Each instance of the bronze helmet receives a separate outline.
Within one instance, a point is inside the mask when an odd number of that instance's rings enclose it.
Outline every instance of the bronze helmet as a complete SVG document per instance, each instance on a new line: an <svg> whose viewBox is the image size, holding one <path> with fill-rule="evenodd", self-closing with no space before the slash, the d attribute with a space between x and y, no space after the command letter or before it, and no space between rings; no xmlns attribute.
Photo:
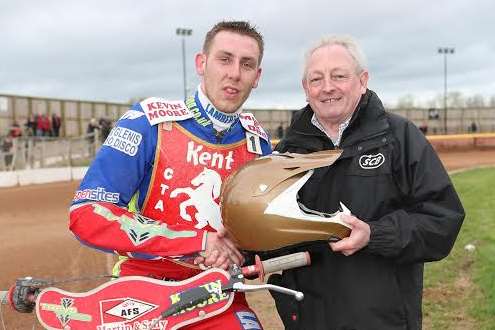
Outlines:
<svg viewBox="0 0 495 330"><path fill-rule="evenodd" d="M241 249L252 251L270 251L309 241L340 239L350 235L350 227L339 219L341 213L350 214L349 210L341 203L342 212L338 211L333 214L326 214L310 210L297 202L297 194L299 190L313 173L313 169L332 165L341 156L341 151L327 150L308 154L297 154L293 153L273 154L250 161L235 173L223 184L221 198L221 208L223 223L226 229L233 237Z"/></svg>

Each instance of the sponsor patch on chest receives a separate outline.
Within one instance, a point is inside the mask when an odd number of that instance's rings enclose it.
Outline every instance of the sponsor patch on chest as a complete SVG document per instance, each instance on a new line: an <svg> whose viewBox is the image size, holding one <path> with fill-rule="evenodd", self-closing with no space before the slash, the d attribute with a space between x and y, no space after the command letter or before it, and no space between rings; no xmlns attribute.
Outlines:
<svg viewBox="0 0 495 330"><path fill-rule="evenodd" d="M362 155L359 159L359 166L363 169L375 169L381 166L385 161L385 157L382 153L378 153L376 154Z"/></svg>
<svg viewBox="0 0 495 330"><path fill-rule="evenodd" d="M140 102L142 108L151 125L154 125L162 122L173 121L179 121L193 117L193 115L187 107L184 101L172 101L161 98L154 97L150 97Z"/></svg>

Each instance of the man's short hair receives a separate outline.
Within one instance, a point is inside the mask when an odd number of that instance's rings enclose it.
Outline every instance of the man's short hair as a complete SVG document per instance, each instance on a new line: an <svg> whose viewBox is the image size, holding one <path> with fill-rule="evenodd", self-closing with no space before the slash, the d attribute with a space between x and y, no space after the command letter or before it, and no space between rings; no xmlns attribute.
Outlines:
<svg viewBox="0 0 495 330"><path fill-rule="evenodd" d="M306 52L304 66L303 76L305 79L307 72L308 64L311 57L314 52L318 49L334 45L339 45L345 48L353 59L356 65L356 73L360 73L365 70L367 70L367 63L366 58L362 49L354 38L350 36L344 35L335 35L322 38L312 47Z"/></svg>
<svg viewBox="0 0 495 330"><path fill-rule="evenodd" d="M214 26L211 30L207 32L203 45L203 51L206 55L208 53L212 42L217 33L222 31L226 31L235 33L253 38L257 42L260 52L258 60L260 66L262 60L264 49L264 45L263 36L257 31L256 27L251 25L248 21L221 21Z"/></svg>

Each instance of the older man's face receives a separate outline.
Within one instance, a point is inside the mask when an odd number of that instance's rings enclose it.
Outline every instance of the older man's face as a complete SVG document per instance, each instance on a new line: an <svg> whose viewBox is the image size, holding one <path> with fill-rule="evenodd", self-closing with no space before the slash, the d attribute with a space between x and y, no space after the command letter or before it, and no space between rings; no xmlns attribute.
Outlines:
<svg viewBox="0 0 495 330"><path fill-rule="evenodd" d="M358 74L354 60L345 48L339 45L332 45L320 48L314 51L309 60L306 75L303 79L303 85L308 101L320 122L333 125L339 124L349 118L356 108L362 94L366 93L368 77L368 72L364 71Z"/></svg>

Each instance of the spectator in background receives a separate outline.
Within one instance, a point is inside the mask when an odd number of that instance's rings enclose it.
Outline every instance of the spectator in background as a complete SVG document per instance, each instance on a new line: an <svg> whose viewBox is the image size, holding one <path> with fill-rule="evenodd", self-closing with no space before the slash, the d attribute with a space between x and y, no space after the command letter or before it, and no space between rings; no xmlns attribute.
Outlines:
<svg viewBox="0 0 495 330"><path fill-rule="evenodd" d="M7 135L2 142L1 149L1 151L5 152L5 164L8 168L11 164L13 159L13 153L12 153L14 145L14 140L22 136L22 130L20 126L17 122L18 121L14 121Z"/></svg>
<svg viewBox="0 0 495 330"><path fill-rule="evenodd" d="M49 117L45 114L44 113L41 117L41 121L42 133L43 136L51 136L51 122Z"/></svg>
<svg viewBox="0 0 495 330"><path fill-rule="evenodd" d="M428 126L426 122L424 120L420 126L419 125L419 130L425 135L427 134L428 130Z"/></svg>
<svg viewBox="0 0 495 330"><path fill-rule="evenodd" d="M112 127L112 123L109 119L101 117L99 121L99 124L101 132L101 142L103 143L106 139L110 132Z"/></svg>
<svg viewBox="0 0 495 330"><path fill-rule="evenodd" d="M13 158L12 150L13 146L13 138L9 135L3 139L3 140L1 144L1 151L6 154L4 156L5 162L5 166L8 167L11 165Z"/></svg>
<svg viewBox="0 0 495 330"><path fill-rule="evenodd" d="M31 114L26 121L25 125L27 134L28 136L32 136L36 135L36 123L35 116L32 114Z"/></svg>
<svg viewBox="0 0 495 330"><path fill-rule="evenodd" d="M22 130L20 126L17 122L18 121L14 121L12 126L10 129L9 136L13 137L11 138L16 138L22 136Z"/></svg>
<svg viewBox="0 0 495 330"><path fill-rule="evenodd" d="M100 129L100 127L97 122L95 118L91 118L89 123L88 124L87 128L86 133L88 137L88 141L91 143L94 143L95 139L96 130Z"/></svg>
<svg viewBox="0 0 495 330"><path fill-rule="evenodd" d="M277 133L277 138L282 139L284 136L284 129L282 123L280 123L280 124L277 128L276 135Z"/></svg>
<svg viewBox="0 0 495 330"><path fill-rule="evenodd" d="M468 132L475 133L477 132L477 126L475 122L473 120L468 128Z"/></svg>
<svg viewBox="0 0 495 330"><path fill-rule="evenodd" d="M43 136L43 119L41 113L38 113L35 117L35 121L36 125L35 134L38 138L39 137Z"/></svg>
<svg viewBox="0 0 495 330"><path fill-rule="evenodd" d="M95 140L96 131L100 129L100 127L97 122L95 118L91 118L90 122L88 124L86 132L89 145L89 151L90 155L95 155L96 151Z"/></svg>
<svg viewBox="0 0 495 330"><path fill-rule="evenodd" d="M52 136L57 137L59 137L61 124L61 118L59 114L53 113L52 116Z"/></svg>

